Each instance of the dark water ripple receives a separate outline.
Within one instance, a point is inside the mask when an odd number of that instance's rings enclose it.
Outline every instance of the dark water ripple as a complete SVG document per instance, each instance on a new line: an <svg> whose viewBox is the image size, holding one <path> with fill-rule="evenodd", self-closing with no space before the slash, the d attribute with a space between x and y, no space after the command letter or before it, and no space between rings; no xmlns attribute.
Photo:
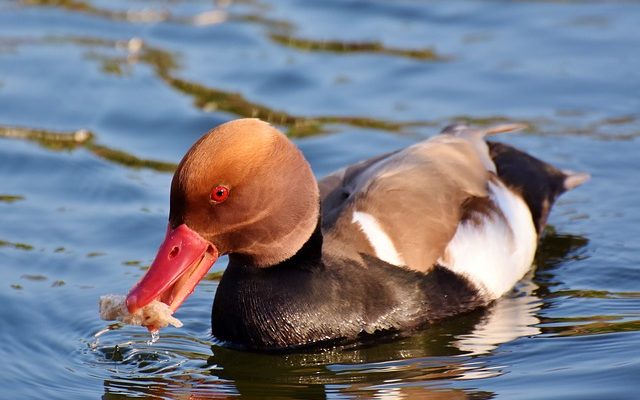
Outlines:
<svg viewBox="0 0 640 400"><path fill-rule="evenodd" d="M640 123L640 61L639 2L630 1L557 2L553 1L426 2L338 1L171 1L10 0L0 3L0 298L1 398L199 399L220 398L424 398L441 399L538 398L631 399L639 391L640 358L636 355L640 329L640 229L638 180ZM165 330L153 345L146 330L99 321L96 302L100 294L125 292L149 264L166 226L170 172L193 141L217 123L252 115L274 122L295 139L319 176L358 160L413 143L455 120L480 125L502 122L526 122L530 128L521 134L500 138L564 168L590 171L593 181L559 200L536 258L536 268L515 290L487 310L472 313L420 332L379 343L368 343L301 354L256 354L225 349L210 336L209 313L217 282L213 273L179 311L184 328ZM213 270L221 272L226 261L220 260Z"/></svg>

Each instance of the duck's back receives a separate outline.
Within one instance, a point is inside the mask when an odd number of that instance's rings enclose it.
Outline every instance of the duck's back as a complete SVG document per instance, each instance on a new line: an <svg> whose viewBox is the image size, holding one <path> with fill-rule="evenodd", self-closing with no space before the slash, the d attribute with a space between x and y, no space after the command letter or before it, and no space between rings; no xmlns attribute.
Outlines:
<svg viewBox="0 0 640 400"><path fill-rule="evenodd" d="M487 184L491 174L481 151L487 152L486 148L478 147L471 138L448 135L439 135L396 152L351 166L327 177L320 182L323 211L323 224L327 245L336 247L341 252L355 252L375 256L395 265L404 265L418 271L429 271L444 253L445 249L455 234L459 222L463 217L465 210L464 204L471 198L486 198L488 194Z"/></svg>

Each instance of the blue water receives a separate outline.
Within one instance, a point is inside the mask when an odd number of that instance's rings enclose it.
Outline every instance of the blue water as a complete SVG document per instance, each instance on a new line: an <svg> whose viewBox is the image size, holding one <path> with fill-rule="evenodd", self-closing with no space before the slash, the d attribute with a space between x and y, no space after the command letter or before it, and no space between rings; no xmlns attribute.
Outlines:
<svg viewBox="0 0 640 400"><path fill-rule="evenodd" d="M631 1L554 2L550 1L218 1L5 1L0 2L0 360L0 397L10 399L245 398L632 399L640 390L640 179L640 3ZM431 136L446 124L459 120L480 124L503 121L527 122L530 130L499 138L558 166L592 173L592 182L562 197L554 209L532 273L489 310L457 318L409 337L362 348L337 348L315 353L271 355L240 352L219 347L210 336L210 308L217 280L205 280L177 313L185 327L164 329L158 342L150 346L147 330L100 321L96 302L103 293L126 293L152 259L166 227L171 166L201 134L218 124L245 115L270 120L293 137L320 176L342 166ZM91 141L73 144L67 138L81 129L93 133ZM224 269L224 259L213 270Z"/></svg>

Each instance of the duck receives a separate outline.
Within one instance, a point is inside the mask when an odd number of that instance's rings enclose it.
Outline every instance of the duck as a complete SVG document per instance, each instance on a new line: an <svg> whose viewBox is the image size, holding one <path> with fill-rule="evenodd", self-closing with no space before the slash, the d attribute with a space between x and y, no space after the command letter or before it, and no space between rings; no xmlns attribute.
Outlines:
<svg viewBox="0 0 640 400"><path fill-rule="evenodd" d="M423 329L445 319L486 307L510 291L532 266L537 244L556 198L588 180L590 174L558 169L508 144L485 140L489 136L523 129L521 124L505 124L478 129L459 124L446 127L440 134L400 149L342 168L318 181L300 149L276 128L258 119L246 118L224 123L207 132L187 151L172 178L167 232L149 269L127 295L125 304L131 313L158 299L175 313L220 256L228 255L228 263L216 290L211 317L212 334L218 341L231 347L259 351L287 350L335 345Z"/></svg>

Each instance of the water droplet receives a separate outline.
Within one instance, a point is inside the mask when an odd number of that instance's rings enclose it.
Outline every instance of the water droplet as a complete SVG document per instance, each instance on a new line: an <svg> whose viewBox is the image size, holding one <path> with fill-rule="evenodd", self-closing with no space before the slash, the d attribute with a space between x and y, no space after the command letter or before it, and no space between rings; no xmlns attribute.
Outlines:
<svg viewBox="0 0 640 400"><path fill-rule="evenodd" d="M151 331L151 338L147 343L148 345L152 345L158 341L160 337L159 330L153 330L155 331Z"/></svg>
<svg viewBox="0 0 640 400"><path fill-rule="evenodd" d="M94 338L95 340L93 342L89 343L89 348L93 351L97 350L97 349L99 345L99 337L101 336L110 330L109 326L108 328L103 329L94 334Z"/></svg>

